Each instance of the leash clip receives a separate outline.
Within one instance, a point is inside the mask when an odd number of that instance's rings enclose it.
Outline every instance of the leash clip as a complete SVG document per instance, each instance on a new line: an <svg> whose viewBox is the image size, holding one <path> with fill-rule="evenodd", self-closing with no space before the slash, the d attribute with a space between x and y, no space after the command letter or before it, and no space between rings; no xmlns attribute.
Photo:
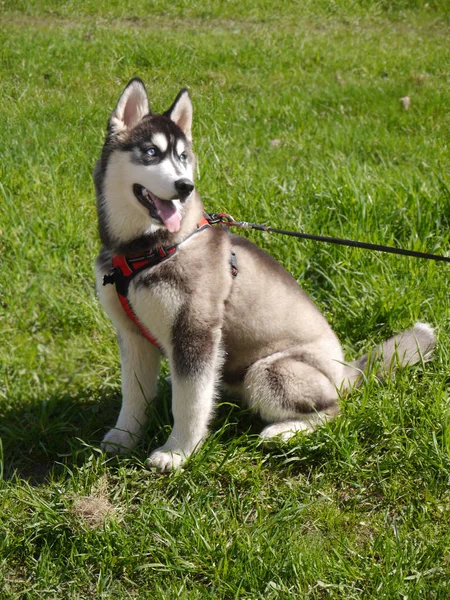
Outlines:
<svg viewBox="0 0 450 600"><path fill-rule="evenodd" d="M206 214L206 218L210 225L221 223L229 226L236 223L232 216L226 213L213 213L209 214Z"/></svg>

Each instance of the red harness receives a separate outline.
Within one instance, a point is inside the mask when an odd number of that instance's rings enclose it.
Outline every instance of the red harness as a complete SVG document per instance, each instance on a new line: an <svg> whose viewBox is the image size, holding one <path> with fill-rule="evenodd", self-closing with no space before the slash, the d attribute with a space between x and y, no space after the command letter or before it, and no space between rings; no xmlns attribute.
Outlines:
<svg viewBox="0 0 450 600"><path fill-rule="evenodd" d="M114 255L112 258L112 268L103 278L103 285L111 284L115 284L119 300L125 312L128 316L139 328L142 333L149 342L155 346L160 348L158 341L137 317L128 299L128 294L130 283L137 274L144 270L157 265L174 255L178 251L179 244L168 247L160 246L141 255L137 256L130 256ZM204 216L196 227L198 228L183 241L185 241L193 235L202 231L210 226L210 222ZM233 277L237 274L237 270L236 266L234 253L232 252L231 264Z"/></svg>

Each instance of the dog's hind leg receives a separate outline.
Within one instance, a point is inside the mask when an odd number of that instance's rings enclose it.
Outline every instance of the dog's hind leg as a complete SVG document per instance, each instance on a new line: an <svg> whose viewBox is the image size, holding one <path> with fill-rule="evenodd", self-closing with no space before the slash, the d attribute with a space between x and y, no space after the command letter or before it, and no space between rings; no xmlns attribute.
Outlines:
<svg viewBox="0 0 450 600"><path fill-rule="evenodd" d="M249 368L244 380L244 396L248 404L269 425L263 429L261 435L264 439L280 436L285 440L290 438L298 431L311 431L321 424L331 419L339 412L338 395L335 382L340 380L342 368L338 360L322 359L319 352L306 348L296 348L283 352L277 353L258 361Z"/></svg>

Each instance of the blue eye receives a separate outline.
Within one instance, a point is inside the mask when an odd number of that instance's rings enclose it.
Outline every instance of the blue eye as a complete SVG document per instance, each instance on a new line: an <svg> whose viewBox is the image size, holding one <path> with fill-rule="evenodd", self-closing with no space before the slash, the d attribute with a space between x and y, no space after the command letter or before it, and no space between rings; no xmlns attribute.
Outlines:
<svg viewBox="0 0 450 600"><path fill-rule="evenodd" d="M155 156L157 152L155 147L152 146L145 150L145 153L149 156Z"/></svg>
<svg viewBox="0 0 450 600"><path fill-rule="evenodd" d="M179 160L184 163L185 162L187 161L187 154L183 152L179 157Z"/></svg>

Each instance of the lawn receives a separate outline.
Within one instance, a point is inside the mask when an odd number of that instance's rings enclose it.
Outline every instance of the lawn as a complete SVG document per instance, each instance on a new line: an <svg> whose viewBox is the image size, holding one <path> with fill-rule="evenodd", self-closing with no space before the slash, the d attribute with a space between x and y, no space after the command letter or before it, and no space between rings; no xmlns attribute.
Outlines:
<svg viewBox="0 0 450 600"><path fill-rule="evenodd" d="M108 459L98 448L105 431L114 424L120 405L120 365L114 332L95 295L93 265L99 246L92 172L103 142L106 121L128 79L139 75L146 83L153 111L166 111L182 86L189 87L194 106L194 141L199 163L197 185L208 211L229 211L236 219L448 255L450 231L450 12L446 2L345 0L289 1L185 0L172 2L9 0L0 3L0 257L0 599L66 598L233 599L444 599L450 596L450 556L449 265L251 232L244 233L283 263L326 314L352 360L383 339L421 320L435 326L438 343L433 362L402 371L383 385L371 376L357 392L343 399L341 416L309 435L264 450L257 441L261 426L228 395L220 399L210 438L183 470L164 476L145 470L145 457L166 439L171 423L167 365L163 366L158 397L144 440L131 455Z"/></svg>

